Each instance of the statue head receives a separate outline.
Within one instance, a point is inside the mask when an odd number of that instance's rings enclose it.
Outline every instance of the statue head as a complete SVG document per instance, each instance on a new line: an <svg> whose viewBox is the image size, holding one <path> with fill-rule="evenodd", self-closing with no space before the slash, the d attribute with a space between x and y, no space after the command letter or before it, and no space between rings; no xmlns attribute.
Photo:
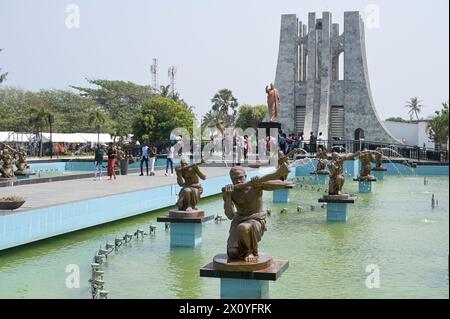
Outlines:
<svg viewBox="0 0 450 319"><path fill-rule="evenodd" d="M187 166L188 165L188 161L186 157L182 157L180 161L180 165L183 167Z"/></svg>
<svg viewBox="0 0 450 319"><path fill-rule="evenodd" d="M335 161L339 158L339 156L337 152L332 152L332 160Z"/></svg>
<svg viewBox="0 0 450 319"><path fill-rule="evenodd" d="M241 167L239 166L235 166L230 169L230 177L234 185L244 183L246 180L247 175L246 174L245 170Z"/></svg>
<svg viewBox="0 0 450 319"><path fill-rule="evenodd" d="M273 89L274 89L274 84L272 83L270 83L270 88Z"/></svg>
<svg viewBox="0 0 450 319"><path fill-rule="evenodd" d="M283 151L279 150L278 152L278 156L279 158L284 157L284 155Z"/></svg>

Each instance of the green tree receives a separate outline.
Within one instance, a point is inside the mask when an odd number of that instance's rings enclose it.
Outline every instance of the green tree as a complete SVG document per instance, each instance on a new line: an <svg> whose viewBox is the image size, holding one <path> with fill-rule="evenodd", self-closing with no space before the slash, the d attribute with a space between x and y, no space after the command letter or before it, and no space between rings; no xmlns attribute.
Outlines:
<svg viewBox="0 0 450 319"><path fill-rule="evenodd" d="M35 133L40 136L39 156L42 157L42 148L43 150L42 143L42 134L44 130L49 124L49 117L54 115L48 110L44 107L33 107L30 109L29 120L29 125L33 128Z"/></svg>
<svg viewBox="0 0 450 319"><path fill-rule="evenodd" d="M218 111L214 111L210 110L204 116L202 120L202 125L201 123L202 128L211 127L216 127L223 134L224 134L225 128L228 127L226 120Z"/></svg>
<svg viewBox="0 0 450 319"><path fill-rule="evenodd" d="M103 126L107 121L107 117L106 116L102 111L98 110L93 110L89 115L89 124L95 127L96 131L98 135L97 145L99 145L99 137L100 131Z"/></svg>
<svg viewBox="0 0 450 319"><path fill-rule="evenodd" d="M120 142L123 142L123 137L128 135L130 131L128 129L125 125L120 122L113 122L112 127L111 133L110 133L113 138L114 143L116 142L116 138L119 138Z"/></svg>
<svg viewBox="0 0 450 319"><path fill-rule="evenodd" d="M235 123L238 106L238 101L233 95L231 91L227 89L223 89L216 93L211 100L212 104L212 110L206 113L202 120L202 127L216 127L223 133L224 129L228 127L233 127Z"/></svg>
<svg viewBox="0 0 450 319"><path fill-rule="evenodd" d="M6 77L8 73L0 73L0 85L5 79L6 81ZM0 53L2 50L3 49L0 49ZM0 70L1 72L1 67Z"/></svg>
<svg viewBox="0 0 450 319"><path fill-rule="evenodd" d="M407 123L411 122L400 117L390 117L388 118L384 121L397 122Z"/></svg>
<svg viewBox="0 0 450 319"><path fill-rule="evenodd" d="M449 136L449 102L447 101L442 103L442 110L438 111L435 111L435 116L429 121L428 126L430 129L430 138L436 142L442 144L447 144Z"/></svg>
<svg viewBox="0 0 450 319"><path fill-rule="evenodd" d="M97 79L95 80L88 80L89 84L96 86L96 88L87 88L74 86L70 86L79 91L82 96L90 99L115 122L121 122L130 133L131 131L132 124L136 116L140 111L147 100L154 97L156 95L153 89L149 86L143 86L131 82L103 80Z"/></svg>
<svg viewBox="0 0 450 319"><path fill-rule="evenodd" d="M238 113L238 116L236 122L236 127L242 128L244 130L248 128L254 128L256 129L263 119L267 109L266 105L257 105L253 106L245 104L240 106Z"/></svg>
<svg viewBox="0 0 450 319"><path fill-rule="evenodd" d="M410 115L410 120L413 120L413 115L415 115L417 120L419 120L418 114L422 111L420 110L425 106L420 104L423 101L418 100L418 98L416 97L414 97L407 101L405 107L409 108L408 114Z"/></svg>
<svg viewBox="0 0 450 319"><path fill-rule="evenodd" d="M153 142L158 142L167 141L170 137L172 130L178 127L187 129L192 136L193 123L195 118L192 108L182 101L176 101L170 98L159 96L147 101L133 123L133 129L134 139L141 141L146 138Z"/></svg>

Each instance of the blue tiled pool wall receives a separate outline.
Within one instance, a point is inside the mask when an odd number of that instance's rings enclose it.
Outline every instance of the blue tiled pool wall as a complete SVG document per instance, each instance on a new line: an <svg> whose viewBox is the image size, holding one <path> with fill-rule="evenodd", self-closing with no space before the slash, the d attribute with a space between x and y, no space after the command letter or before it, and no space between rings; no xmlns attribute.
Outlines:
<svg viewBox="0 0 450 319"><path fill-rule="evenodd" d="M0 216L0 250L24 244L46 238L97 225L124 218L167 207L172 206L176 203L176 195L180 189L177 184L128 193L98 198L42 208ZM226 176L207 179L203 183L204 189L203 198L220 193L223 186L230 183L230 178ZM248 173L248 178L270 172L274 168L263 168Z"/></svg>
<svg viewBox="0 0 450 319"><path fill-rule="evenodd" d="M30 163L29 166L30 166L29 170L33 172L46 171L91 171L93 172L95 168L94 165L94 161L69 161L65 162L61 162L39 163ZM166 158L157 158L155 163L155 167L166 167ZM139 161L129 164L129 169L133 169L140 168L140 161ZM174 159L174 165L179 164L179 159ZM103 164L106 170L107 165L107 161L104 161ZM150 169L150 162L149 167Z"/></svg>
<svg viewBox="0 0 450 319"><path fill-rule="evenodd" d="M449 167L446 165L439 166L435 165L431 165L417 166L416 168L412 168L406 165L399 163L383 163L383 166L387 168L385 175L449 175ZM311 171L313 171L312 167L317 165L317 160L312 160L312 163L305 163L298 166L292 170L294 172L294 176L310 176ZM359 175L360 167L360 160L353 160L351 161L345 161L344 168L346 175L356 177Z"/></svg>

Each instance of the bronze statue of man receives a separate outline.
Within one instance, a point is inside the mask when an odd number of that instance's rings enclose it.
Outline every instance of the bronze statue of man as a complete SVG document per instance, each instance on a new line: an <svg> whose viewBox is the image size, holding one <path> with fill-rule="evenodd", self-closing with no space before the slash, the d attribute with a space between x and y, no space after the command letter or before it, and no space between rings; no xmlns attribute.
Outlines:
<svg viewBox="0 0 450 319"><path fill-rule="evenodd" d="M361 178L373 177L371 174L371 169L372 171L371 164L372 160L373 162L373 156L376 152L368 150L363 150L365 151L360 152L361 166L361 173L359 177Z"/></svg>
<svg viewBox="0 0 450 319"><path fill-rule="evenodd" d="M15 177L13 169L13 158L10 153L9 149L5 147L1 156L0 155L0 159L3 163L2 167L0 167L0 177L3 178L13 178Z"/></svg>
<svg viewBox="0 0 450 319"><path fill-rule="evenodd" d="M319 148L317 155L318 163L317 162L316 172L324 171L326 170L326 166L327 154L325 149L323 148Z"/></svg>
<svg viewBox="0 0 450 319"><path fill-rule="evenodd" d="M375 151L374 154L374 160L376 164L376 168L382 168L383 158L384 153L382 149L378 147Z"/></svg>
<svg viewBox="0 0 450 319"><path fill-rule="evenodd" d="M298 153L299 151L299 149L295 148L285 155L283 151L279 150L278 153L278 168L282 166L284 164L289 167L290 165L290 161L294 154ZM287 173L286 176L283 176L279 179L283 180L286 180L287 178Z"/></svg>
<svg viewBox="0 0 450 319"><path fill-rule="evenodd" d="M227 243L227 254L230 260L243 260L247 262L253 262L257 260L258 254L258 243L261 239L266 229L266 213L263 207L263 190L270 191L283 188L293 187L293 182L281 181L280 177L287 174L289 171L286 165L282 165L275 173L270 174L260 177L253 177L250 182L246 182L246 172L242 167L238 166L231 168L230 175L233 184L228 185L223 188L224 209L227 217L232 220Z"/></svg>
<svg viewBox="0 0 450 319"><path fill-rule="evenodd" d="M328 195L342 195L342 189L345 181L344 170L344 160L352 160L358 156L360 152L353 153L347 154L339 154L336 152L332 152L332 161L328 165L330 171L329 184L329 188Z"/></svg>
<svg viewBox="0 0 450 319"><path fill-rule="evenodd" d="M181 211L191 211L197 209L197 205L200 199L200 197L203 191L202 185L200 184L199 179L205 180L206 176L201 172L197 164L188 165L187 159L182 158L180 162L180 166L175 169L177 177L177 181L178 185L183 188L180 190L179 197L177 203L178 209Z"/></svg>
<svg viewBox="0 0 450 319"><path fill-rule="evenodd" d="M269 89L269 86L266 86L267 99L268 107L270 122L277 122L278 120L278 116L280 104L280 97L278 91L275 87L273 83L271 83Z"/></svg>

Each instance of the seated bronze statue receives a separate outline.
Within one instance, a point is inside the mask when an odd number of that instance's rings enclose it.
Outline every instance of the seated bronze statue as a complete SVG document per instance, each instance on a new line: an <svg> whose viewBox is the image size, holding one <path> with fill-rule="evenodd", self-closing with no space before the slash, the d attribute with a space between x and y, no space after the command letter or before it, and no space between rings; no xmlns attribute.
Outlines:
<svg viewBox="0 0 450 319"><path fill-rule="evenodd" d="M181 211L190 211L198 209L197 205L203 192L203 189L199 179L205 180L206 177L200 170L198 166L201 164L195 164L189 165L186 159L182 158L180 162L180 166L176 168L177 181L178 185L182 188L179 193L179 197L177 203L178 209Z"/></svg>
<svg viewBox="0 0 450 319"><path fill-rule="evenodd" d="M225 214L231 220L232 220L227 243L227 254L230 260L243 260L247 262L252 262L257 260L258 254L258 243L261 239L266 229L266 213L263 207L263 190L270 191L283 188L289 188L294 186L293 182L279 180L281 177L286 176L289 172L288 165L284 164L274 173L260 177L253 177L250 182L246 182L246 171L240 166L233 167L230 171L230 177L233 184L225 186L222 190L223 194Z"/></svg>

